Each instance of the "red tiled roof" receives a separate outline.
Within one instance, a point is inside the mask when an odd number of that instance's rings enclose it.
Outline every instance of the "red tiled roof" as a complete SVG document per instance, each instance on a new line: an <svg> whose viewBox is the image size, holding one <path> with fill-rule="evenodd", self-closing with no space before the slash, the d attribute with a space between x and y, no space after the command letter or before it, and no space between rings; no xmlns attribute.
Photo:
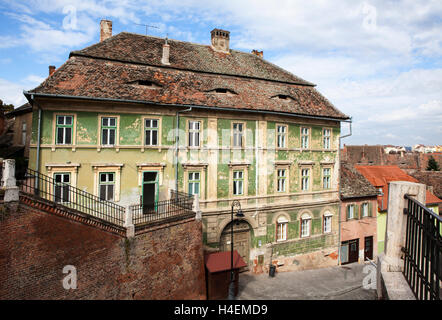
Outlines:
<svg viewBox="0 0 442 320"><path fill-rule="evenodd" d="M205 264L209 272L212 273L224 271L231 269L231 251L226 251L222 252L211 253L205 256ZM233 250L233 269L238 269L247 266L247 265L237 251L238 250Z"/></svg>
<svg viewBox="0 0 442 320"><path fill-rule="evenodd" d="M379 210L387 210L388 200L388 186L389 182L394 181L407 181L416 183L420 182L407 174L397 166L360 166L356 165L355 167L371 184L377 188L382 187L383 196L378 196L378 204ZM427 190L426 193L426 205L442 203L442 200L437 197Z"/></svg>
<svg viewBox="0 0 442 320"><path fill-rule="evenodd" d="M29 92L35 93L81 97L139 101L150 103L173 104L281 112L341 119L349 118L338 110L308 82L273 64L252 54L231 50L229 54L214 52L209 45L200 45L179 41L169 40L170 50L170 66L161 65L162 47L165 39L128 33L123 32L99 43L79 51L72 52L68 61L59 68L39 86ZM156 83L155 89L135 83L140 80ZM218 88L230 89L230 93L220 94L213 91ZM290 96L285 99L279 99L278 95Z"/></svg>
<svg viewBox="0 0 442 320"><path fill-rule="evenodd" d="M361 197L373 197L377 196L377 190L360 172L355 169L353 165L345 162L341 162L341 172L340 170L341 178L341 198L343 199Z"/></svg>

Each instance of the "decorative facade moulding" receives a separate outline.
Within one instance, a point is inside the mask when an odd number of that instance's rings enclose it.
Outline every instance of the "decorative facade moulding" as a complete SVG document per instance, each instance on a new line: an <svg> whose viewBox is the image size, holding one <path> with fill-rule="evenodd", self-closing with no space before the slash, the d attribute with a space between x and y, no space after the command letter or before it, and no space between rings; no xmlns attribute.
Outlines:
<svg viewBox="0 0 442 320"><path fill-rule="evenodd" d="M323 165L333 165L336 163L333 161L320 161L320 164Z"/></svg>
<svg viewBox="0 0 442 320"><path fill-rule="evenodd" d="M277 161L274 161L274 165L277 166L290 166L292 165L292 161L288 160L281 160Z"/></svg>
<svg viewBox="0 0 442 320"><path fill-rule="evenodd" d="M313 161L299 161L297 162L298 166L311 166L315 165L315 162Z"/></svg>
<svg viewBox="0 0 442 320"><path fill-rule="evenodd" d="M208 164L209 163L182 163L182 165L184 169L191 168L207 168Z"/></svg>
<svg viewBox="0 0 442 320"><path fill-rule="evenodd" d="M248 167L250 166L250 162L231 162L233 161L229 162L228 166L231 167L240 166L244 166Z"/></svg>
<svg viewBox="0 0 442 320"><path fill-rule="evenodd" d="M91 165L93 168L98 167L121 167L125 165L123 164L107 163L94 163L96 164L91 164Z"/></svg>
<svg viewBox="0 0 442 320"><path fill-rule="evenodd" d="M139 167L160 167L164 168L166 165L166 164L162 162L163 163L137 163L136 166Z"/></svg>
<svg viewBox="0 0 442 320"><path fill-rule="evenodd" d="M54 168L75 168L77 171L80 164L78 163L47 163L45 165L48 171L50 171Z"/></svg>

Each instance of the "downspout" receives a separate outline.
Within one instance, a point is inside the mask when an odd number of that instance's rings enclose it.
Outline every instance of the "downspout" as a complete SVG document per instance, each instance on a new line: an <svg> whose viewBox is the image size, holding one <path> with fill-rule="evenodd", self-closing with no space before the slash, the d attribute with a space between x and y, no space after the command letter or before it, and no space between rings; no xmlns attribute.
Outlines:
<svg viewBox="0 0 442 320"><path fill-rule="evenodd" d="M338 167L339 165L338 186L339 207L338 214L338 220L339 224L338 233L338 265L342 264L341 263L341 219L342 221L341 212L342 203L341 198L341 139L348 137L352 135L352 119L351 117L349 123L349 127L350 131L349 134L345 135L339 137L339 143L338 154L339 162Z"/></svg>
<svg viewBox="0 0 442 320"><path fill-rule="evenodd" d="M188 109L176 111L176 128L175 141L176 139L175 148L175 164L176 162L175 171L175 188L177 192L178 190L178 169L179 155L178 151L179 145L179 114L183 112L188 112L192 110L192 106Z"/></svg>
<svg viewBox="0 0 442 320"><path fill-rule="evenodd" d="M35 170L38 172L39 170L40 172L40 158L41 138L41 122L42 110L40 106L34 99L34 95L31 95L32 106L35 104L38 108L38 120L37 133L37 137L36 166ZM39 180L37 177L34 182L34 187L36 192L38 192L39 188Z"/></svg>

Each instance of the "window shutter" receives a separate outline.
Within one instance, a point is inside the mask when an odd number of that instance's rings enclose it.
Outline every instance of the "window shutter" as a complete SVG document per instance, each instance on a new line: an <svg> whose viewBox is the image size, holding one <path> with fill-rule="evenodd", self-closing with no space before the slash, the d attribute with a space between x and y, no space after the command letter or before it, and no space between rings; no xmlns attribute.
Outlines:
<svg viewBox="0 0 442 320"><path fill-rule="evenodd" d="M345 220L349 220L350 214L350 205L347 205L347 213L346 217L347 219Z"/></svg>
<svg viewBox="0 0 442 320"><path fill-rule="evenodd" d="M368 202L368 216L370 217L374 216L372 214L372 207L371 202Z"/></svg>

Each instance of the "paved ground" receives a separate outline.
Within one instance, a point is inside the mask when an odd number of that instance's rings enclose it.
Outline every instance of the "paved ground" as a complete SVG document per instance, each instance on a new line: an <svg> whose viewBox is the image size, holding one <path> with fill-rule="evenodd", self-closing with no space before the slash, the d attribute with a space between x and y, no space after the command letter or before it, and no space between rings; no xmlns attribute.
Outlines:
<svg viewBox="0 0 442 320"><path fill-rule="evenodd" d="M237 300L258 300L262 299L275 300L374 300L377 298L376 291L371 289L366 290L362 287L363 279L369 274L363 273L364 264L355 263L346 265L312 270L276 273L273 278L266 274L254 275L249 272L241 273L239 280L239 290Z"/></svg>

